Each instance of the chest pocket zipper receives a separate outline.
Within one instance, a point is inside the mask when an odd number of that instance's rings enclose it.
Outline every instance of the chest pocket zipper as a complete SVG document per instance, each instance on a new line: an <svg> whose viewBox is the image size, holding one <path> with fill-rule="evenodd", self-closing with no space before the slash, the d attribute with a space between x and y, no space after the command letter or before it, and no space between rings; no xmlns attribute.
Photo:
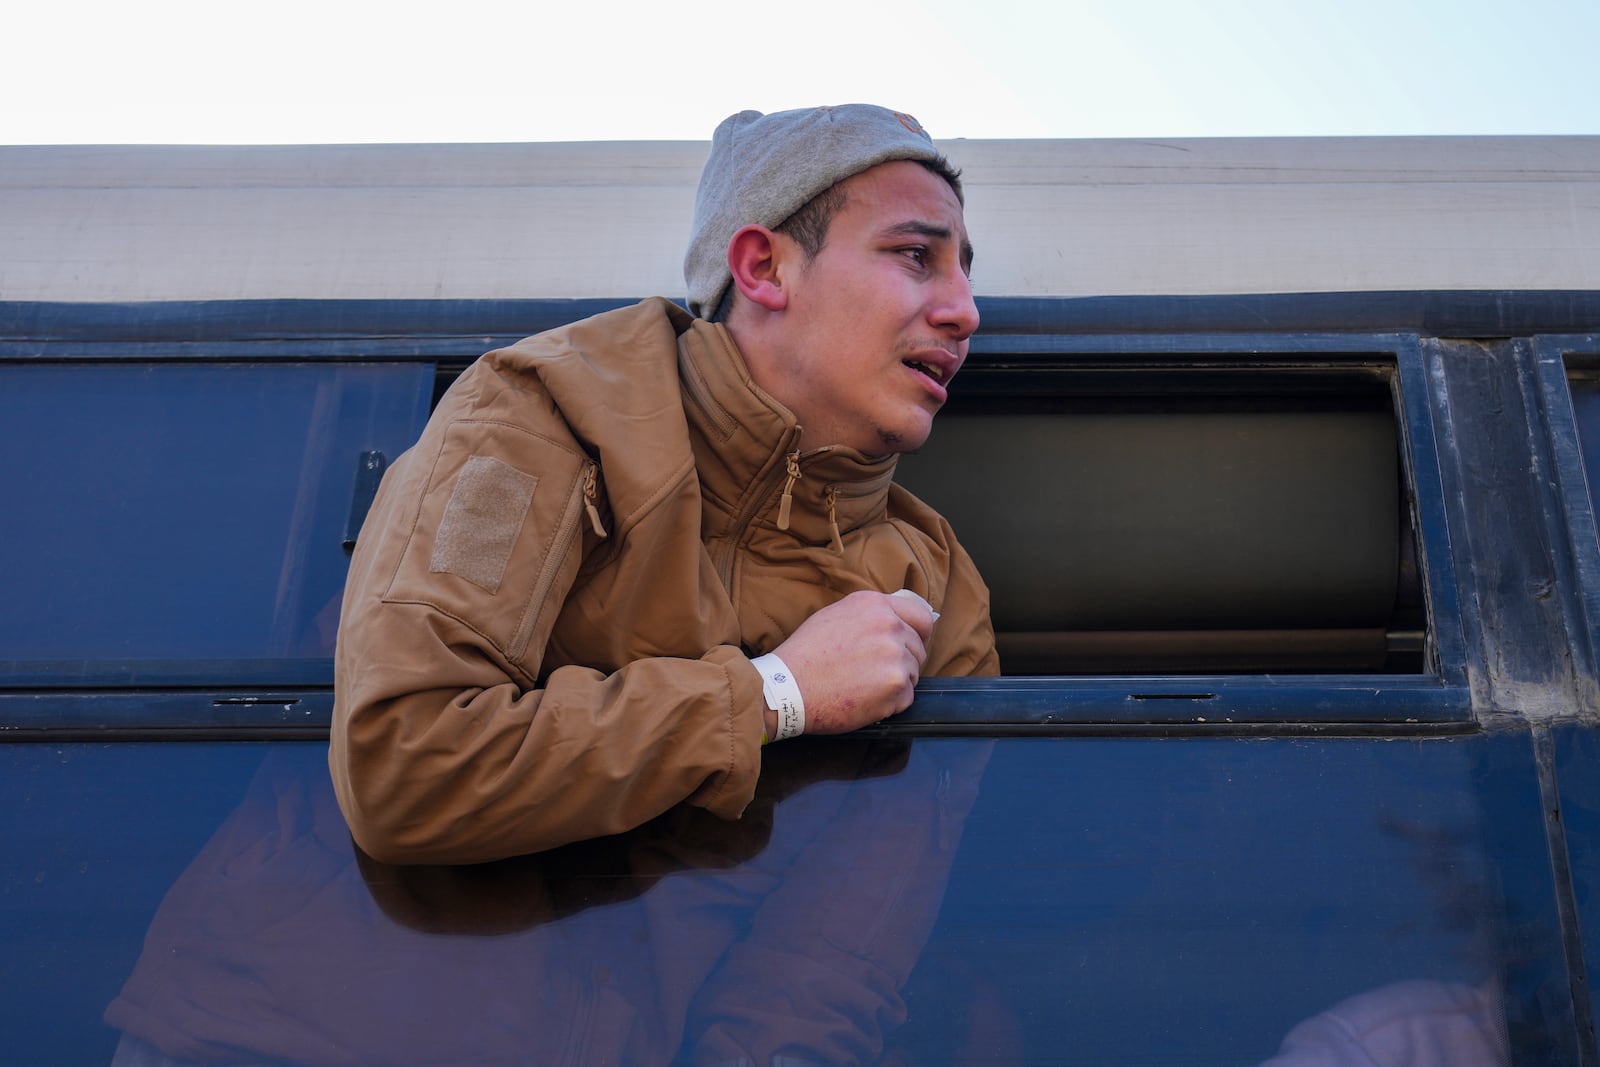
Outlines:
<svg viewBox="0 0 1600 1067"><path fill-rule="evenodd" d="M837 555L844 556L844 548L837 518L837 506L838 487L830 485L826 488L825 498L832 548Z"/></svg>
<svg viewBox="0 0 1600 1067"><path fill-rule="evenodd" d="M604 540L608 535L601 520L598 508L598 493L597 464L589 463L586 467L582 490L586 512L594 533Z"/></svg>

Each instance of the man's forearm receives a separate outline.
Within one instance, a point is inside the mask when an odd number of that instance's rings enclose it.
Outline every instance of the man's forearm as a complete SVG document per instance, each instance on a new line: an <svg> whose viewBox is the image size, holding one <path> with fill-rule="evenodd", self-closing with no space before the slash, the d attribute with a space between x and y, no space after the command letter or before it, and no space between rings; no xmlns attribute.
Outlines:
<svg viewBox="0 0 1600 1067"><path fill-rule="evenodd" d="M378 699L336 714L330 762L337 793L357 843L374 858L393 863L472 863L522 854L633 828L679 802L691 802L725 818L737 817L752 796L759 771L759 714L764 708L758 676L738 650L724 645L699 660L646 659L609 675L571 666L555 671L542 690L522 691L514 683L432 690Z"/></svg>

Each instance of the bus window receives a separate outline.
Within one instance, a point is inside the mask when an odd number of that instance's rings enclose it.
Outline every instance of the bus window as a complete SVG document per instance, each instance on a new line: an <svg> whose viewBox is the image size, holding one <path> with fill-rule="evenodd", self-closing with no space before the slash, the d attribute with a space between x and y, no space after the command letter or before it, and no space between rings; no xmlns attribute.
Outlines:
<svg viewBox="0 0 1600 1067"><path fill-rule="evenodd" d="M127 362L117 363L11 363L0 366L0 429L11 464L7 535L0 539L0 563L9 576L8 609L0 626L11 685L328 683L348 555L344 543L364 474L379 453L392 459L415 439L424 418L433 369L421 364Z"/></svg>
<svg viewBox="0 0 1600 1067"><path fill-rule="evenodd" d="M1121 358L1061 360L1047 369L1020 363L969 365L926 447L901 461L900 481L948 517L989 583L1002 665L1007 675L1191 674L1267 672L1416 674L1425 670L1426 620L1392 383L1393 367L1378 362L1309 368L1284 360L1191 362Z"/></svg>

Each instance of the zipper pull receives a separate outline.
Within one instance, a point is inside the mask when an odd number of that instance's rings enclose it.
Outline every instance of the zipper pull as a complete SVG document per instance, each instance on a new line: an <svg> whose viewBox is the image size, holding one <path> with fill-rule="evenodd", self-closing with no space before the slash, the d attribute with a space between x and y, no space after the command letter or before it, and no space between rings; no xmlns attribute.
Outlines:
<svg viewBox="0 0 1600 1067"><path fill-rule="evenodd" d="M792 491L795 483L800 476L799 459L799 450L797 448L786 456L787 478L780 501L776 527L780 530L788 530L792 503Z"/></svg>
<svg viewBox="0 0 1600 1067"><path fill-rule="evenodd" d="M587 470L583 488L583 496L588 517L592 527L597 536L604 538L609 537L602 523L597 506L598 497L597 476L597 468L591 464Z"/></svg>
<svg viewBox="0 0 1600 1067"><path fill-rule="evenodd" d="M833 551L841 557L844 553L844 548L838 524L836 510L837 488L833 486L829 486L826 491L826 504Z"/></svg>

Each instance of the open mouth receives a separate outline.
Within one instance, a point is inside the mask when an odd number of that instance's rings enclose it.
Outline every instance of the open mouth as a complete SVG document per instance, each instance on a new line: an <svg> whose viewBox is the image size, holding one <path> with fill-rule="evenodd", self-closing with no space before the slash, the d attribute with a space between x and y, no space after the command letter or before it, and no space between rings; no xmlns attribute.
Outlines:
<svg viewBox="0 0 1600 1067"><path fill-rule="evenodd" d="M936 382L942 383L944 379L944 372L939 368L916 361L906 360L902 364L927 376Z"/></svg>

